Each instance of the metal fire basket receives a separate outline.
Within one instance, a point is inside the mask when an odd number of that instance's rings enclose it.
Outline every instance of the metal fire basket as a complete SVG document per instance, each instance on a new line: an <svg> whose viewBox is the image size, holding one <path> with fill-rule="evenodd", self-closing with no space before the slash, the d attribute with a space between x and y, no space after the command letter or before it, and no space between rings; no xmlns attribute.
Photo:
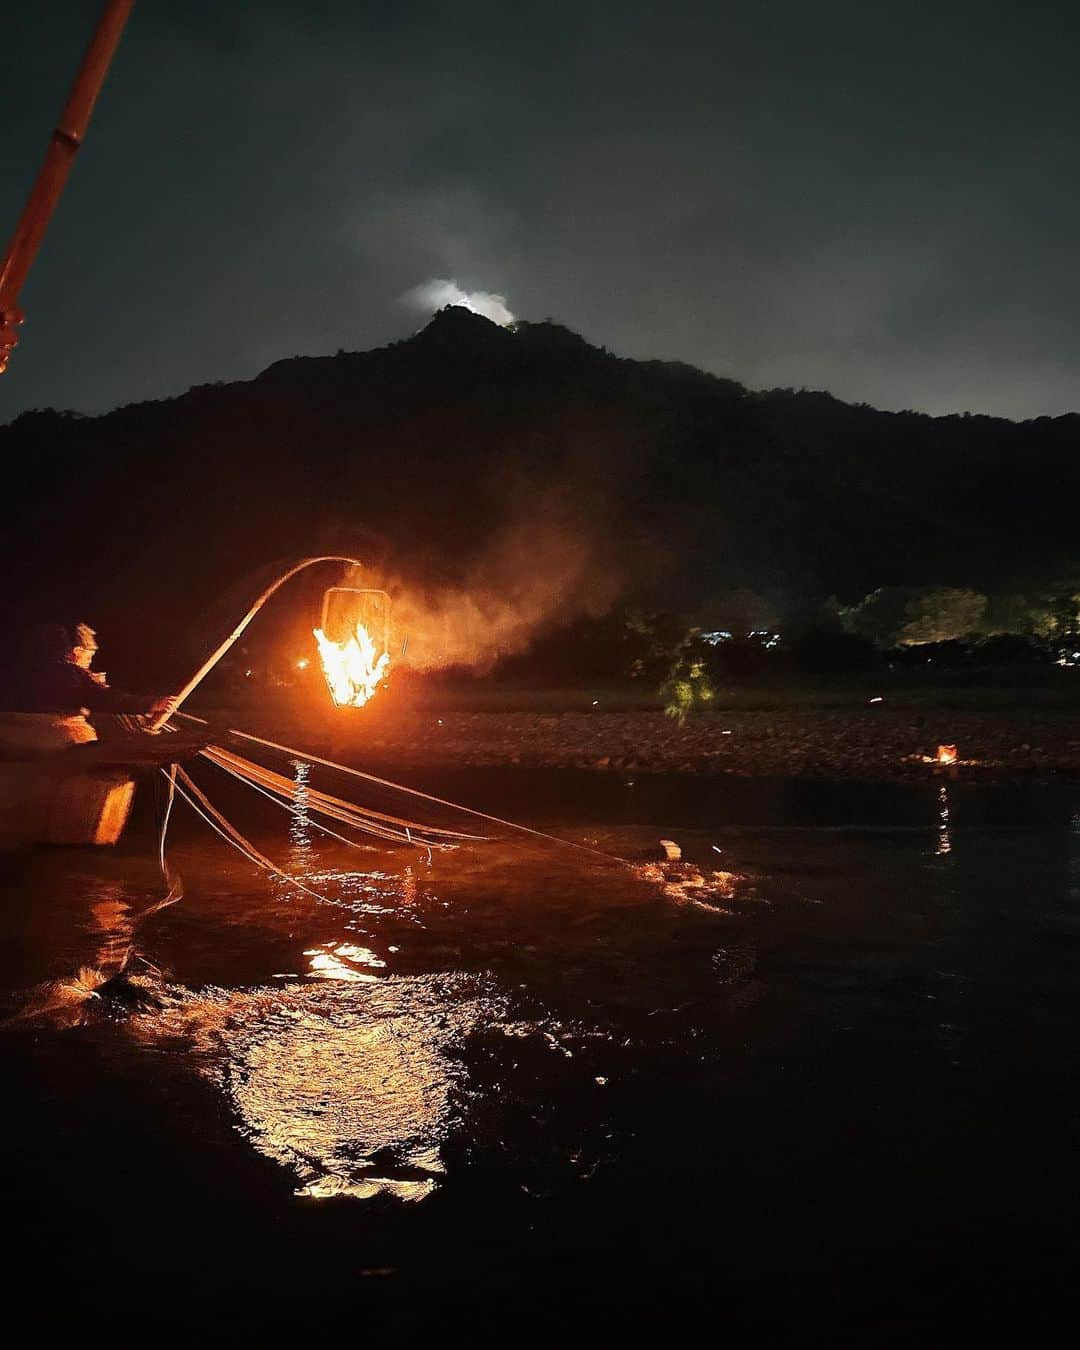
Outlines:
<svg viewBox="0 0 1080 1350"><path fill-rule="evenodd" d="M371 637L379 655L390 650L390 597L384 590L370 588L332 587L324 592L320 627L325 636L334 643L344 642L355 635L357 624L362 625Z"/></svg>

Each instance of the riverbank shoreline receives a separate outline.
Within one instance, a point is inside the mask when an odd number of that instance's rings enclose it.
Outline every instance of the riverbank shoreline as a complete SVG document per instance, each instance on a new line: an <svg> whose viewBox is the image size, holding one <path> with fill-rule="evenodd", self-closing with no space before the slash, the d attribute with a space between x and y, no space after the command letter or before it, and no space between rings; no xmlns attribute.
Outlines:
<svg viewBox="0 0 1080 1350"><path fill-rule="evenodd" d="M948 709L893 709L872 705L863 708L735 711L698 715L681 725L657 711L565 712L416 710L404 718L357 717L336 725L323 722L317 735L298 726L263 734L349 763L407 767L528 767L590 769L600 772L724 775L874 781L917 781L942 770L975 780L1038 779L1080 782L1080 713L1051 710L989 712ZM941 770L936 762L938 745L956 746L958 762L954 769Z"/></svg>

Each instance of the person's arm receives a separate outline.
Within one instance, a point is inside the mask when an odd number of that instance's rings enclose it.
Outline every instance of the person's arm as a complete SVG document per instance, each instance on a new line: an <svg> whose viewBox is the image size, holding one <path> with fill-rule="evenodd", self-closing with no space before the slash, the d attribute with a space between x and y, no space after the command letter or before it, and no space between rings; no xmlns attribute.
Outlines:
<svg viewBox="0 0 1080 1350"><path fill-rule="evenodd" d="M71 682L73 695L80 704L91 711L112 713L147 714L153 710L154 701L149 698L125 693L101 683L89 672L72 664L68 669L67 679Z"/></svg>

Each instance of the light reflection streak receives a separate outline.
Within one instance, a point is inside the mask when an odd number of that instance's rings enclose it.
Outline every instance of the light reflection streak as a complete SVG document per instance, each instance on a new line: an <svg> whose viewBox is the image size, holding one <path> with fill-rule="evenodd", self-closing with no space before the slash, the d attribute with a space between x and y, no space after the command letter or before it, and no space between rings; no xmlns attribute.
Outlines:
<svg viewBox="0 0 1080 1350"><path fill-rule="evenodd" d="M325 893L324 903L359 915L375 917L389 915L424 928L418 873L415 867L408 865L396 874L375 870L366 872L335 870L314 871L305 878L314 886L320 887ZM434 901L435 896L427 896L428 901Z"/></svg>
<svg viewBox="0 0 1080 1350"><path fill-rule="evenodd" d="M292 847L290 853L293 865L305 873L309 868L313 854L309 804L309 783L311 764L301 760L293 760L295 789L289 827L289 836Z"/></svg>
<svg viewBox="0 0 1080 1350"><path fill-rule="evenodd" d="M66 979L51 979L33 988L15 1018L18 1022L46 1016L58 1027L75 1028L92 1020L95 1015L94 1004L100 1009L103 992L109 990L119 997L118 980L127 980L126 1001L129 1005L143 999L154 1001L148 985L154 982L131 976L131 967L138 963L140 971L157 972L144 958L137 956L135 944L136 920L130 901L130 892L119 883L104 880L89 882L89 917L85 927L95 946L91 961L80 965L72 976Z"/></svg>
<svg viewBox="0 0 1080 1350"><path fill-rule="evenodd" d="M135 926L130 905L121 888L115 884L103 883L98 887L99 897L90 907L89 931L96 937L98 944L93 964L107 977L122 970L130 958L133 947Z"/></svg>
<svg viewBox="0 0 1080 1350"><path fill-rule="evenodd" d="M950 804L948 787L943 782L938 788L938 816L937 839L935 855L939 857L949 855L952 851L952 844L950 822Z"/></svg>
<svg viewBox="0 0 1080 1350"><path fill-rule="evenodd" d="M308 792L311 766L308 762L297 759L292 761L295 798L289 813L288 835L289 843L287 870L290 876L315 889L319 886L320 875L317 852L313 844L313 829L310 817ZM272 880L274 895L291 905L296 899L295 888L285 876L273 876ZM322 880L333 880L334 873L325 873Z"/></svg>

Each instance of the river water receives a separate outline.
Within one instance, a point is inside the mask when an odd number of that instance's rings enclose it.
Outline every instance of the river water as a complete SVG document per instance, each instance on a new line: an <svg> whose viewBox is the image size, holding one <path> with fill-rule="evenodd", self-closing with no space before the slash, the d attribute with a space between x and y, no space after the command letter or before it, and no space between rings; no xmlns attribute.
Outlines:
<svg viewBox="0 0 1080 1350"><path fill-rule="evenodd" d="M117 851L39 850L2 858L6 940L0 947L9 1231L19 1238L10 1274L41 1276L85 1308L145 1294L173 1312L217 1295L235 1309L351 1307L399 1327L465 1327L497 1309L534 1320L583 1308L603 1321L708 1316L713 1326L924 1326L1014 1306L1049 1312L1072 1280L1080 1105L1075 1068L1080 1016L1080 799L1048 787L977 788L932 777L915 787L654 778L514 770L432 774L423 786L626 859L627 866L529 840L474 843L447 854L345 847L224 783L205 765L196 775L213 799L316 898L253 868L177 805L168 855L186 883L182 902L143 917L161 894L149 799ZM688 866L658 866L660 837L678 841Z"/></svg>

